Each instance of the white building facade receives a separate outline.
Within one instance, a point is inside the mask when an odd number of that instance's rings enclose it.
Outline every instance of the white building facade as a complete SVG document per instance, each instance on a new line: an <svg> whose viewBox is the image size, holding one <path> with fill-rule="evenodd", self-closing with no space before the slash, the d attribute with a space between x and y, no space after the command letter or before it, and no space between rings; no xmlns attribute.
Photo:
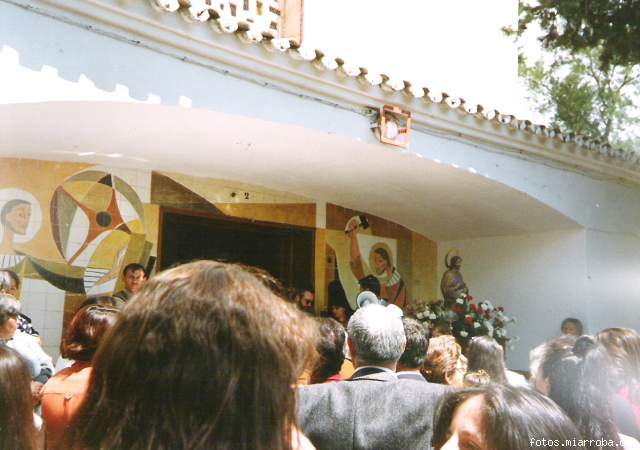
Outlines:
<svg viewBox="0 0 640 450"><path fill-rule="evenodd" d="M334 268L346 267L342 227L352 214L372 215L371 233L394 250L395 264L406 279L409 299L437 299L445 254L454 247L464 260L462 271L474 297L499 303L518 320L509 331L520 338L509 353L509 367L526 370L528 350L558 333L561 319L570 315L582 319L590 333L612 325L640 328L640 288L636 282L640 267L640 167L634 155L624 154L578 136L565 135L426 86L391 77L323 52L239 21L215 19L215 10L195 3L161 2L0 0L0 202L20 199L30 203L29 225L4 241L6 255L19 258L6 263L26 279L22 294L24 308L43 332L46 350L55 354L64 321L85 295L107 293L120 286L117 271L125 262L152 262L162 257L162 217L167 208L206 209L237 219L283 224L314 230L313 279L320 307L325 306ZM407 150L379 143L372 129L378 108L388 103L412 112L411 144ZM505 87L514 78L500 70ZM307 8L305 22L312 23L312 9ZM405 40L416 43L417 31Z"/></svg>

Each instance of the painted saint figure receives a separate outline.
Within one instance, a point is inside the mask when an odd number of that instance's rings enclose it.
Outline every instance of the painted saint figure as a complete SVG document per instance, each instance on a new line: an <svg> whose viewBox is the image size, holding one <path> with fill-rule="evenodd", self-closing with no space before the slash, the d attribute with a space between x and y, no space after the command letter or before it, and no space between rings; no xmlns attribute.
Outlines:
<svg viewBox="0 0 640 450"><path fill-rule="evenodd" d="M25 235L28 227L31 216L31 205L28 201L20 199L14 199L9 201L5 204L0 212L0 222L3 226L4 231L2 241L0 244L0 254L9 255L14 255L15 251L13 244L15 235Z"/></svg>
<svg viewBox="0 0 640 450"><path fill-rule="evenodd" d="M452 306L462 293L468 294L468 289L463 279L461 271L462 258L459 256L453 256L449 261L449 252L445 257L445 265L447 269L444 273L441 282L441 290L446 306Z"/></svg>
<svg viewBox="0 0 640 450"><path fill-rule="evenodd" d="M24 256L17 253L14 247L15 235L26 236L32 212L32 206L29 201L17 198L9 201L4 205L0 211L0 223L3 229L2 240L0 243L0 268L13 268L22 262Z"/></svg>
<svg viewBox="0 0 640 450"><path fill-rule="evenodd" d="M391 256L388 250L382 247L373 247L372 254L372 261L373 267L369 268L377 278L381 278L380 289L380 298L384 299L390 304L394 304L401 308L406 307L406 285L400 274L393 265ZM356 220L351 220L347 227L347 234L350 240L350 264L351 270L355 277L359 280L363 279L367 274L360 252L357 235L359 226Z"/></svg>

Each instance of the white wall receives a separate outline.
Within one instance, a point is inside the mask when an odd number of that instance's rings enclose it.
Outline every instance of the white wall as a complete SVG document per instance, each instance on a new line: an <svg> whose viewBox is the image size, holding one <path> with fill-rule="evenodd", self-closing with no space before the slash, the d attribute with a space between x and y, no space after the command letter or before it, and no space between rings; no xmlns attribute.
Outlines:
<svg viewBox="0 0 640 450"><path fill-rule="evenodd" d="M590 304L588 321L589 331L594 333L608 327L630 327L640 331L640 238L634 235L626 234L616 234L594 230L587 230L587 265L588 289Z"/></svg>
<svg viewBox="0 0 640 450"><path fill-rule="evenodd" d="M510 336L518 336L519 340L513 343L514 349L507 352L508 367L520 370L528 370L528 354L531 349L546 340L559 334L560 323L562 319L569 316L576 317L584 321L588 321L587 266L584 229L528 235L499 237L443 242L438 242L438 254L441 260L450 248L456 247L463 259L462 271L464 279L476 301L488 299L495 305L504 305L507 314L517 318L517 322L508 326ZM444 270L444 262L439 260L439 278Z"/></svg>

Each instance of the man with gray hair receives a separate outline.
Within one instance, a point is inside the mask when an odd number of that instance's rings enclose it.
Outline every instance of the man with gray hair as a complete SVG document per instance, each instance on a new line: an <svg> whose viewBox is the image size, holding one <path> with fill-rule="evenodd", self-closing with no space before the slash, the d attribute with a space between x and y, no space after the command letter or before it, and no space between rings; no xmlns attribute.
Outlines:
<svg viewBox="0 0 640 450"><path fill-rule="evenodd" d="M347 342L356 370L351 378L342 382L312 385L298 388L298 414L300 426L303 432L318 449L430 449L434 408L444 391L443 386L411 380L399 381L394 371L407 343L401 317L381 305L369 305L356 311L349 321Z"/></svg>

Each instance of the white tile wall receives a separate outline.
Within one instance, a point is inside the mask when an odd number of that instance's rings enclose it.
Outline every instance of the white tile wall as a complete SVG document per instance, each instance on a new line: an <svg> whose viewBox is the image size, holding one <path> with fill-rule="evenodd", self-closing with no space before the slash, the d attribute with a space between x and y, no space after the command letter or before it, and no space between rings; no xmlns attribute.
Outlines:
<svg viewBox="0 0 640 450"><path fill-rule="evenodd" d="M40 333L42 340L43 347L50 356L55 359L59 353L59 347L62 330L65 295L64 291L57 288L43 280L23 279L21 290L21 300L23 312L31 318L33 325Z"/></svg>
<svg viewBox="0 0 640 450"><path fill-rule="evenodd" d="M316 204L316 227L320 229L322 229L326 228L326 202L317 201Z"/></svg>

